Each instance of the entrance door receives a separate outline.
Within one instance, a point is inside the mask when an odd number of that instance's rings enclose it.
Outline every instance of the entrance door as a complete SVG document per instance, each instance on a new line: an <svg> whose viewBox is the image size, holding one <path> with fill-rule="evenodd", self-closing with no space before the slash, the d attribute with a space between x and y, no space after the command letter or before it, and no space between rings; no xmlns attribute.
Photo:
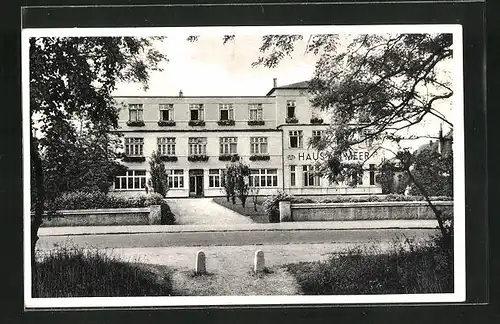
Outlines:
<svg viewBox="0 0 500 324"><path fill-rule="evenodd" d="M203 195L203 170L190 170L189 173L189 195L193 197L202 197Z"/></svg>

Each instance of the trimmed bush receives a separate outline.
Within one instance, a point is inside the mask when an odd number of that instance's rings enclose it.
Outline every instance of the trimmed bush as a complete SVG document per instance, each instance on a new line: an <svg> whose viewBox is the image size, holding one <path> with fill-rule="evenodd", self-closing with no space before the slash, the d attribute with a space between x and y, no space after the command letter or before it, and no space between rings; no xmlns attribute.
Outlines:
<svg viewBox="0 0 500 324"><path fill-rule="evenodd" d="M283 192L279 191L277 194L270 197L265 201L264 200L263 206L265 213L268 218L270 223L277 223L280 221L279 208L279 202L282 201L291 201L292 197L287 194Z"/></svg>
<svg viewBox="0 0 500 324"><path fill-rule="evenodd" d="M107 297L130 296L168 296L172 294L171 271L164 267L159 271L152 266L122 262L97 250L86 251L81 249L62 248L44 257L42 261L37 261L37 270L34 282L33 297L38 298L63 297Z"/></svg>
<svg viewBox="0 0 500 324"><path fill-rule="evenodd" d="M418 196L409 196L394 194L389 194L382 196L377 195L355 196L345 196L339 195L319 200L316 200L308 198L295 197L291 197L291 202L294 203L344 203L367 202L379 202L410 201L425 201L424 197ZM431 201L452 201L453 197L437 196L435 197L430 197Z"/></svg>

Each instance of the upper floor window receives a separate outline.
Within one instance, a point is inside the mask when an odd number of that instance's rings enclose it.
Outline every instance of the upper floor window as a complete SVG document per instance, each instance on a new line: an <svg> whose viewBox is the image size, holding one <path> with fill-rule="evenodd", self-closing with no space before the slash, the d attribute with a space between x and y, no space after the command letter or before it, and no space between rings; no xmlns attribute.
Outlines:
<svg viewBox="0 0 500 324"><path fill-rule="evenodd" d="M189 155L206 155L206 147L207 141L206 137L192 137L188 139L189 151Z"/></svg>
<svg viewBox="0 0 500 324"><path fill-rule="evenodd" d="M323 135L323 130L313 130L312 133L312 137L313 141L319 141Z"/></svg>
<svg viewBox="0 0 500 324"><path fill-rule="evenodd" d="M219 108L220 118L219 120L223 121L234 120L234 112L233 105L231 104L219 104Z"/></svg>
<svg viewBox="0 0 500 324"><path fill-rule="evenodd" d="M253 121L259 121L263 120L263 111L262 104L249 104L249 119Z"/></svg>
<svg viewBox="0 0 500 324"><path fill-rule="evenodd" d="M174 105L172 104L161 104L159 105L160 117L160 121L173 121L174 119Z"/></svg>
<svg viewBox="0 0 500 324"><path fill-rule="evenodd" d="M301 131L289 131L289 147L292 148L302 148L303 146L303 132Z"/></svg>
<svg viewBox="0 0 500 324"><path fill-rule="evenodd" d="M177 154L175 152L176 142L175 138L167 137L157 138L158 150L158 152L162 155L173 155Z"/></svg>
<svg viewBox="0 0 500 324"><path fill-rule="evenodd" d="M141 156L143 155L143 151L144 139L142 138L125 138L125 154L128 156Z"/></svg>
<svg viewBox="0 0 500 324"><path fill-rule="evenodd" d="M251 150L251 154L268 154L268 142L267 137L252 137L250 138Z"/></svg>
<svg viewBox="0 0 500 324"><path fill-rule="evenodd" d="M236 154L237 152L237 138L235 137L221 137L220 140L220 154Z"/></svg>
<svg viewBox="0 0 500 324"><path fill-rule="evenodd" d="M287 100L287 118L292 118L296 117L295 115L296 101L294 100Z"/></svg>
<svg viewBox="0 0 500 324"><path fill-rule="evenodd" d="M128 105L129 113L129 121L133 122L142 121L143 121L143 104L130 104Z"/></svg>
<svg viewBox="0 0 500 324"><path fill-rule="evenodd" d="M204 119L204 109L203 104L190 104L190 120L193 121L203 121Z"/></svg>

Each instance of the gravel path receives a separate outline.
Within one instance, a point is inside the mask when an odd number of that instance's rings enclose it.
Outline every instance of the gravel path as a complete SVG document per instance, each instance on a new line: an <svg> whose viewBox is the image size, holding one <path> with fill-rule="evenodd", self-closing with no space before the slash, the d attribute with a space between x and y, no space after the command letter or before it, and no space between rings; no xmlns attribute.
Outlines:
<svg viewBox="0 0 500 324"><path fill-rule="evenodd" d="M217 204L210 198L199 198L195 199L166 199L172 211L176 217L176 223L180 225L221 225L244 224L248 224L253 223L250 218L239 214L231 210Z"/></svg>

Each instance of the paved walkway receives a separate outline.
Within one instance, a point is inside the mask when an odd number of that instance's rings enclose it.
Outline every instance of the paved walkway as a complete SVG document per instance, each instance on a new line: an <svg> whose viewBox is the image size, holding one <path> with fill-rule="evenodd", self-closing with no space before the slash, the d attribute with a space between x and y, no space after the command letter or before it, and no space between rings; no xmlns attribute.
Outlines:
<svg viewBox="0 0 500 324"><path fill-rule="evenodd" d="M241 223L217 225L206 224L198 225L146 225L124 226L95 226L61 227L43 227L39 229L39 236L85 235L143 233L173 233L196 232L224 232L247 231L281 231L336 230L373 229L409 229L413 228L418 229L428 229L437 228L437 221L433 220L371 220L367 221L342 221L320 222L298 222L276 223ZM235 213L235 219L243 221L250 221L245 217L240 215ZM195 218L189 216L183 219L187 222ZM225 209L224 207L217 205L221 208ZM214 218L213 215L207 217ZM239 219L243 217L244 220Z"/></svg>
<svg viewBox="0 0 500 324"><path fill-rule="evenodd" d="M176 223L180 225L224 225L245 224L249 224L253 223L250 218L239 214L231 210L217 204L210 198L198 198L194 199L166 199L172 211L176 217Z"/></svg>

